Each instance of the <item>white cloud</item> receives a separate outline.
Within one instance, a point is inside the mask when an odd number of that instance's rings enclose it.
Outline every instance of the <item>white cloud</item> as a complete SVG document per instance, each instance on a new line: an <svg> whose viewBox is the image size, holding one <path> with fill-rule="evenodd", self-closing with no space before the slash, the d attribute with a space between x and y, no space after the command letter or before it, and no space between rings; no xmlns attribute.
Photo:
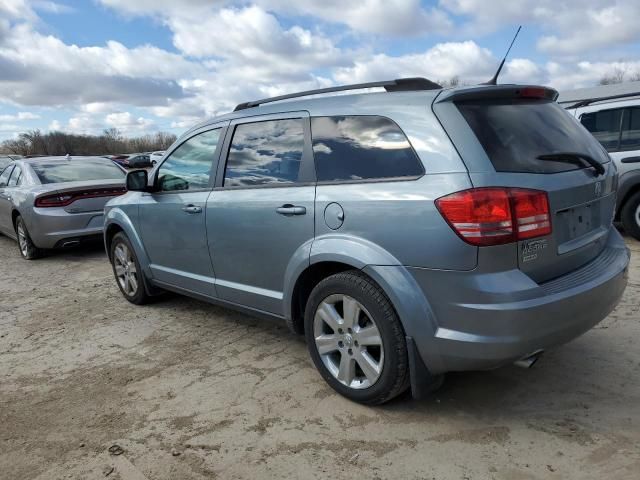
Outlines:
<svg viewBox="0 0 640 480"><path fill-rule="evenodd" d="M117 112L106 115L105 122L108 126L116 128L122 131L129 131L133 130L144 131L150 129L154 126L154 121L150 119L142 117L136 117L129 112Z"/></svg>
<svg viewBox="0 0 640 480"><path fill-rule="evenodd" d="M293 2L286 0L255 0L255 3L267 11L275 12L281 16L297 15L314 17L327 22L346 25L355 31L369 33L398 36L405 36L438 33L443 33L452 26L452 22L443 10L435 7L429 8L422 7L420 0L361 0L357 2L340 0L300 0ZM170 0L99 0L105 5L127 14L140 15L153 15L173 20L177 17L207 19L215 9L232 4L231 0L184 0L177 2ZM197 23L191 25L197 27Z"/></svg>
<svg viewBox="0 0 640 480"><path fill-rule="evenodd" d="M316 17L329 22L348 25L352 29L359 32L398 36L407 36L440 33L444 33L454 25L444 11L438 8L425 8L421 6L420 0L362 0L358 1L326 0L321 2L313 0L300 0L293 2L286 0L258 0L265 8L275 10L284 15L294 13Z"/></svg>
<svg viewBox="0 0 640 480"><path fill-rule="evenodd" d="M384 54L374 55L367 59L357 60L353 66L336 70L335 78L342 83L354 83L402 77L425 76L435 81L440 80L447 80L455 76L459 76L466 81L486 81L497 67L497 61L488 49L482 48L472 41L465 42L453 42L437 44L424 53L404 55L395 57Z"/></svg>
<svg viewBox="0 0 640 480"><path fill-rule="evenodd" d="M0 115L0 121L4 122L11 121L22 121L39 119L40 116L31 112L19 112L14 115L8 114L4 114Z"/></svg>
<svg viewBox="0 0 640 480"><path fill-rule="evenodd" d="M640 2L636 0L565 0L561 2L554 0L440 0L440 6L451 12L469 18L469 23L464 30L467 34L480 34L492 32L506 26L513 26L520 23L544 32L537 45L540 50L552 56L571 55L597 50L604 50L612 46L632 43L640 39L640 30L636 24L640 15Z"/></svg>

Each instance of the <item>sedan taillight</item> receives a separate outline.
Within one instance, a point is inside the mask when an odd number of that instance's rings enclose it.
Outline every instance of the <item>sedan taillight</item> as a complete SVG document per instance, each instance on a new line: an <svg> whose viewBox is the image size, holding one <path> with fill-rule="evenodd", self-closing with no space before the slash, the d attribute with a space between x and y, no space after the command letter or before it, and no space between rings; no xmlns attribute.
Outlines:
<svg viewBox="0 0 640 480"><path fill-rule="evenodd" d="M504 244L526 239L549 235L552 230L547 192L527 189L498 187L487 188L476 188L455 193L440 198L435 201L436 206L444 218L459 236L468 243L478 246L486 246Z"/></svg>
<svg viewBox="0 0 640 480"><path fill-rule="evenodd" d="M118 196L126 193L126 188L102 188L73 192L67 192L41 196L36 198L34 205L39 208L48 207L65 207L78 200L93 198Z"/></svg>

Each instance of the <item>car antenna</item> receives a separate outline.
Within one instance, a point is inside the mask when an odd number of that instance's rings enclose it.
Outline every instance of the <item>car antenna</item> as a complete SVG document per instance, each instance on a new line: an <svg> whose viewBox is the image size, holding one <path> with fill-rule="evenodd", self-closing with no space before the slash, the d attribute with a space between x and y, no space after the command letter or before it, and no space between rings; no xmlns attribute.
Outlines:
<svg viewBox="0 0 640 480"><path fill-rule="evenodd" d="M493 77L489 81L482 84L483 85L497 85L497 80L512 47L522 27L521 24L517 30L508 49L497 70Z"/></svg>

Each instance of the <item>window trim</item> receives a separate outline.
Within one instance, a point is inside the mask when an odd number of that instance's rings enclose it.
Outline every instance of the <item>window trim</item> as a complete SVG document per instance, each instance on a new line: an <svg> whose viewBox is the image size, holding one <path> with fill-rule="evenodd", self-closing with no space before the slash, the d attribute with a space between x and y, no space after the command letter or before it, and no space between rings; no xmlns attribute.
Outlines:
<svg viewBox="0 0 640 480"><path fill-rule="evenodd" d="M224 154L220 157L214 190L218 191L223 190L242 190L266 188L286 188L304 186L312 186L316 184L315 163L314 163L311 140L310 116L308 111L294 111L274 114L258 115L243 117L231 121L227 129L227 133L224 141L223 150ZM258 185L246 185L224 186L224 178L232 140L237 126L243 124L258 123L277 120L290 120L301 119L303 124L303 151L298 178L297 182L285 183L278 183Z"/></svg>
<svg viewBox="0 0 640 480"><path fill-rule="evenodd" d="M347 114L338 114L334 115L315 115L311 117L310 122L313 118L352 117L377 117L387 120L397 127L399 131L403 134L418 163L421 173L417 175L398 176L390 177L379 177L363 179L349 180L345 179L316 181L317 185L329 185L352 184L379 183L390 182L415 181L425 176L427 172L422 160L413 146L408 136L396 121L386 115L368 114L359 114L355 115ZM311 143L312 153L314 157L314 168L316 164L315 155L313 152L313 137L311 131Z"/></svg>
<svg viewBox="0 0 640 480"><path fill-rule="evenodd" d="M170 148L160 164L155 168L152 179L153 191L149 195L163 195L180 194L201 192L212 191L214 187L222 145L226 137L226 133L229 121L207 125L194 131L179 142L177 142ZM158 189L158 179L159 173L163 165L172 156L174 152L184 144L193 138L201 134L216 130L220 130L220 134L216 148L213 156L209 173L208 187L199 189L187 190L163 191Z"/></svg>

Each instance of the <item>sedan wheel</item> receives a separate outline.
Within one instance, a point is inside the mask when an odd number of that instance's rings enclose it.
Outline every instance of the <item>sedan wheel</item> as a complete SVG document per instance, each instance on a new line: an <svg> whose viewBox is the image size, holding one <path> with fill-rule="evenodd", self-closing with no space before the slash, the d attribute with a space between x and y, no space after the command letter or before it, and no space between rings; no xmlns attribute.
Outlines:
<svg viewBox="0 0 640 480"><path fill-rule="evenodd" d="M22 217L18 216L15 222L15 229L20 253L23 258L29 260L33 260L42 256L44 252L35 246L32 240Z"/></svg>
<svg viewBox="0 0 640 480"><path fill-rule="evenodd" d="M375 384L380 376L384 362L384 349L377 325L363 305L356 300L346 295L330 295L318 306L314 319L314 332L316 348L326 368L339 382L348 387L356 389L367 388Z"/></svg>
<svg viewBox="0 0 640 480"><path fill-rule="evenodd" d="M24 227L20 221L17 227L17 231L19 247L22 255L25 257L28 255L28 251L29 247L26 234Z"/></svg>

